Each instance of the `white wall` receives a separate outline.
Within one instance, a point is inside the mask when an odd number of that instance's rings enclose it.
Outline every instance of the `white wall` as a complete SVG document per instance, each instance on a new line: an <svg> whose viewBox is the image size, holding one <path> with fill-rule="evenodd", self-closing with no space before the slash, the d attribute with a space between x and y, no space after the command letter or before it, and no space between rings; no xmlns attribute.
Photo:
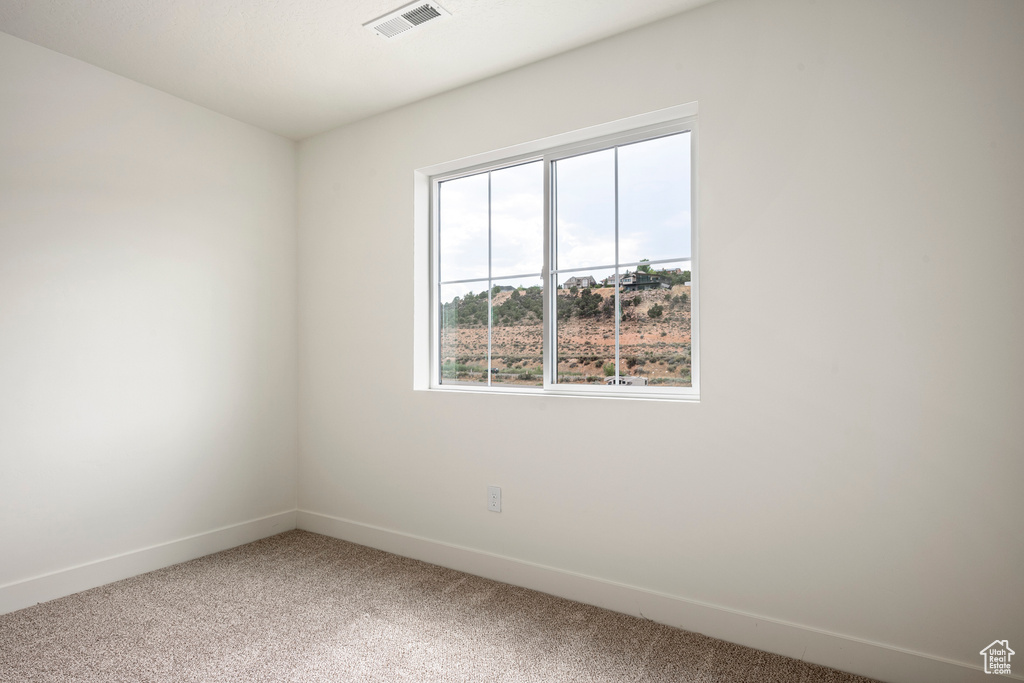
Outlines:
<svg viewBox="0 0 1024 683"><path fill-rule="evenodd" d="M296 495L295 143L42 48L0 33L0 586L295 508Z"/></svg>
<svg viewBox="0 0 1024 683"><path fill-rule="evenodd" d="M1024 125L1024 4L1016 0L872 1L724 0L682 15L308 140L300 145L300 508L959 662L980 666L979 650L997 637L1024 644L1024 456L1024 309ZM699 102L701 133L702 402L691 404L413 392L413 169L692 100ZM485 510L485 485L503 486L502 514Z"/></svg>

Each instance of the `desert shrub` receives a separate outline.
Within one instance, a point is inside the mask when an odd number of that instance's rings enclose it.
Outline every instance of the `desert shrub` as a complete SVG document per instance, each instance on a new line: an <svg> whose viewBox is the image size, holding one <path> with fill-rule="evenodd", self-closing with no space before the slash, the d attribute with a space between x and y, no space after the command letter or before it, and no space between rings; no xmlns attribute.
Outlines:
<svg viewBox="0 0 1024 683"><path fill-rule="evenodd" d="M659 318L662 316L664 309L660 304L655 304L648 309L648 313L649 317L654 318Z"/></svg>
<svg viewBox="0 0 1024 683"><path fill-rule="evenodd" d="M577 297L557 296L557 308L556 315L558 320L564 321L574 316L582 318L592 318L602 314L610 314L614 306L613 300L610 308L602 295L595 293L589 288L584 288Z"/></svg>
<svg viewBox="0 0 1024 683"><path fill-rule="evenodd" d="M486 325L488 317L488 293L486 290L475 296L471 291L463 297L456 297L450 302L442 305L442 327L447 329L480 325Z"/></svg>
<svg viewBox="0 0 1024 683"><path fill-rule="evenodd" d="M615 375L615 365L612 363L606 363L603 367L603 372L605 377L610 377Z"/></svg>
<svg viewBox="0 0 1024 683"><path fill-rule="evenodd" d="M503 301L500 305L495 307L493 313L493 323L497 326L514 325L526 319L526 323L534 319L539 322L542 316L543 304L543 299L540 287L531 287L524 290L513 290L508 298Z"/></svg>
<svg viewBox="0 0 1024 683"><path fill-rule="evenodd" d="M663 270L658 273L668 278L671 285L682 285L691 280L691 272L688 270L678 274L674 273L668 273Z"/></svg>
<svg viewBox="0 0 1024 683"><path fill-rule="evenodd" d="M585 288L576 300L578 315L581 317L595 317L599 312L603 297L602 295L593 293L590 288Z"/></svg>
<svg viewBox="0 0 1024 683"><path fill-rule="evenodd" d="M556 316L558 320L563 321L567 320L572 316L574 309L574 300L564 296L556 296Z"/></svg>
<svg viewBox="0 0 1024 683"><path fill-rule="evenodd" d="M615 301L613 296L609 296L602 305L601 309L601 313L606 317L610 317L614 315ZM606 334L604 338L608 338Z"/></svg>

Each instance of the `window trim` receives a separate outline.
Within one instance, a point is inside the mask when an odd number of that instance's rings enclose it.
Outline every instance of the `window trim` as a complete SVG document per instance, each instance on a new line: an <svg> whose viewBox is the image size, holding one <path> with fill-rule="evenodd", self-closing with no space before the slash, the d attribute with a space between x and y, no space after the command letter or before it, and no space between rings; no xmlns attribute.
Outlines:
<svg viewBox="0 0 1024 683"><path fill-rule="evenodd" d="M506 394L698 401L700 393L699 308L699 265L698 132L696 103L690 103L540 140L417 170L415 174L414 204L416 208L414 332L414 389L468 393ZM691 132L691 222L690 226L691 316L691 387L652 385L641 387L555 383L554 344L556 329L553 315L557 288L553 281L554 259L552 240L554 206L550 195L552 162L578 155L687 131ZM440 304L435 276L439 266L437 190L441 182L538 160L543 162L545 217L543 266L541 276L545 291L543 315L543 385L538 387L484 385L478 386L440 383Z"/></svg>

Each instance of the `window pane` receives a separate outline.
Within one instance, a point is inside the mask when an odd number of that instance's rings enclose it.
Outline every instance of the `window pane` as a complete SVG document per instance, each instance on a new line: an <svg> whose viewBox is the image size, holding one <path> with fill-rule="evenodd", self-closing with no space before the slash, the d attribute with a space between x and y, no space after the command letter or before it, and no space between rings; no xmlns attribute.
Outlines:
<svg viewBox="0 0 1024 683"><path fill-rule="evenodd" d="M691 293L689 278L692 251L691 132L685 131L556 160L549 167L540 159L437 183L434 253L438 259L434 286L439 300L437 380L447 385L542 387L549 379L562 386L603 387L622 396L653 386L692 388ZM544 280L546 240L551 239L550 280ZM552 304L551 321L544 321L544 304ZM551 185L544 184L549 168ZM544 365L545 352L553 365Z"/></svg>
<svg viewBox="0 0 1024 683"><path fill-rule="evenodd" d="M440 255L440 282L489 276L488 269L488 174L484 173L439 183L438 234Z"/></svg>
<svg viewBox="0 0 1024 683"><path fill-rule="evenodd" d="M557 383L571 383L602 384L610 371L614 375L615 347L615 303L614 270L595 270L556 275L560 287L557 293L556 336L556 349L558 360Z"/></svg>
<svg viewBox="0 0 1024 683"><path fill-rule="evenodd" d="M620 297L622 308L620 327L620 373L628 384L636 386L666 386L691 387L690 262L680 262L650 267L650 272L627 272L622 275Z"/></svg>
<svg viewBox="0 0 1024 683"><path fill-rule="evenodd" d="M543 263L543 162L537 161L491 172L491 183L492 276L496 278L504 276L541 273Z"/></svg>
<svg viewBox="0 0 1024 683"><path fill-rule="evenodd" d="M554 161L556 230L556 260L558 269L586 267L593 264L602 265L615 264L615 149L610 149Z"/></svg>
<svg viewBox="0 0 1024 683"><path fill-rule="evenodd" d="M644 259L651 260L690 257L690 133L687 132L619 147L618 163L619 183L619 263L635 263Z"/></svg>
<svg viewBox="0 0 1024 683"><path fill-rule="evenodd" d="M467 284L441 285L440 290L440 356L442 384L487 384L488 304L487 281Z"/></svg>
<svg viewBox="0 0 1024 683"><path fill-rule="evenodd" d="M542 279L538 277L494 281L492 289L492 305L491 384L530 386L541 386L543 382L543 302Z"/></svg>

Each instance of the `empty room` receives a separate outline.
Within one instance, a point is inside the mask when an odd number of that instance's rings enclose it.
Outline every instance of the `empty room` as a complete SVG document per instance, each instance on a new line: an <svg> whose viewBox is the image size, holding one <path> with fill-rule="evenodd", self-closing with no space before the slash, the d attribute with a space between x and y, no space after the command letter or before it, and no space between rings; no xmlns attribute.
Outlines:
<svg viewBox="0 0 1024 683"><path fill-rule="evenodd" d="M0 0L0 681L485 681L947 683L1024 678L1024 127L1024 3L1019 0L256 0Z"/></svg>

